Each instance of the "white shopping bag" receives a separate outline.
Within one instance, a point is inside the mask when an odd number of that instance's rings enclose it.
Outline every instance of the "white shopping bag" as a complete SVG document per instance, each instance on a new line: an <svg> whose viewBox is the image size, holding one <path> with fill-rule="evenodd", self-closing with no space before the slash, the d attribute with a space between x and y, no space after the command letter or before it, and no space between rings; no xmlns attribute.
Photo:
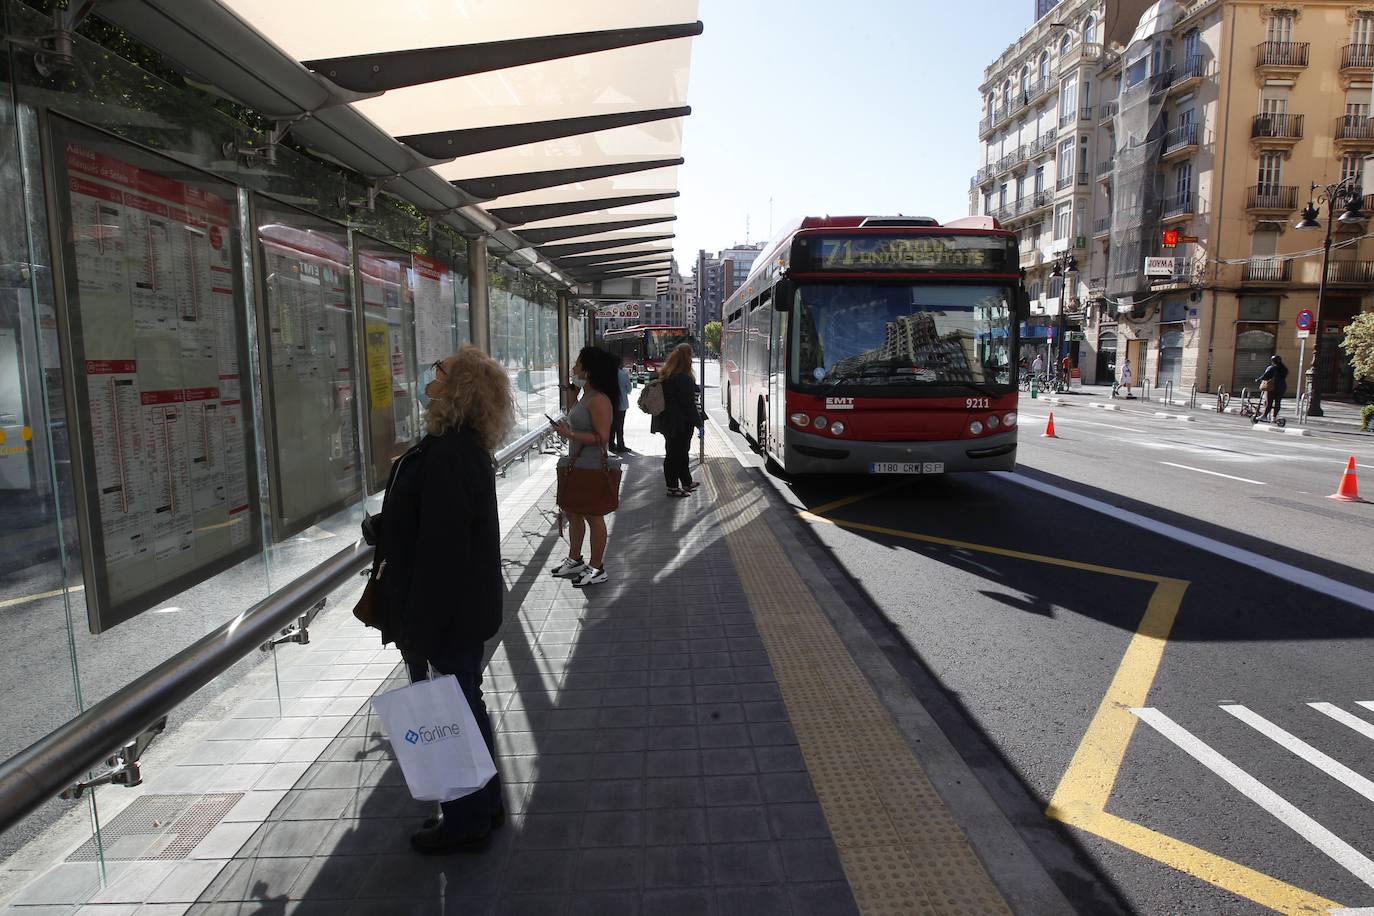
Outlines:
<svg viewBox="0 0 1374 916"><path fill-rule="evenodd" d="M446 675L430 680L422 681L373 697L372 703L385 729L413 798L424 801L448 801L468 795L485 785L497 772L469 705L453 675Z"/></svg>

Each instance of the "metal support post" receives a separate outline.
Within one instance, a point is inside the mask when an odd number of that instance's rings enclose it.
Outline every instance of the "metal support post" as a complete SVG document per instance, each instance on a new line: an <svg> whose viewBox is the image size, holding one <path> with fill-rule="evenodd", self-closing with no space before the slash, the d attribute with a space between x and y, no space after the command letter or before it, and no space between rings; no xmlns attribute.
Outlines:
<svg viewBox="0 0 1374 916"><path fill-rule="evenodd" d="M486 353L491 354L489 295L489 281L487 240L485 236L469 236L468 277L469 285L470 321L472 343Z"/></svg>
<svg viewBox="0 0 1374 916"><path fill-rule="evenodd" d="M571 376L570 331L569 322L571 318L568 293L560 290L557 295L558 358L559 404L564 410L568 409L568 393L566 389L567 381Z"/></svg>

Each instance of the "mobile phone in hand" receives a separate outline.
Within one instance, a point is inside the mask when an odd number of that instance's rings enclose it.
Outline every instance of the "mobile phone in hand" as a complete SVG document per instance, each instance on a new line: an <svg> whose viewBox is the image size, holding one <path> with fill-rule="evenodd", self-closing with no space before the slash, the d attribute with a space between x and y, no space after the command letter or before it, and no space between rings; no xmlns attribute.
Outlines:
<svg viewBox="0 0 1374 916"><path fill-rule="evenodd" d="M558 426L558 421L551 417L546 413L544 414L548 420L551 426Z"/></svg>

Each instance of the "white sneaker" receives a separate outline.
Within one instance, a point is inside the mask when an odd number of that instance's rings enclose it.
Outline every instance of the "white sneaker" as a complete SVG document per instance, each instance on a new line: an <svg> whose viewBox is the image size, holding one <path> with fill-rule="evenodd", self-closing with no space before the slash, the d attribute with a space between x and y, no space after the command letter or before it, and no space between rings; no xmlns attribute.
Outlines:
<svg viewBox="0 0 1374 916"><path fill-rule="evenodd" d="M573 586L577 588L582 588L591 585L607 582L608 576L604 567L599 569L591 566L586 566L578 576L572 582Z"/></svg>
<svg viewBox="0 0 1374 916"><path fill-rule="evenodd" d="M586 562L579 560L575 560L569 557L564 559L558 566L553 569L551 573L554 577L565 578L573 578L588 568Z"/></svg>

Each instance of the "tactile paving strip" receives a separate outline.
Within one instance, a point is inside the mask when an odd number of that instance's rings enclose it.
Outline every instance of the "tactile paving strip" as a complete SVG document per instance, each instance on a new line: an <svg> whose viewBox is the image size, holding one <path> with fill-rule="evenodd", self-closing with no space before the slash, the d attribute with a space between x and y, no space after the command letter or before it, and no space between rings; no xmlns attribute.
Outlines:
<svg viewBox="0 0 1374 916"><path fill-rule="evenodd" d="M100 829L100 837L106 861L159 860L184 860L192 851L244 796L242 792L195 795L147 795L136 799ZM96 861L100 856L94 836L72 853L66 862Z"/></svg>
<svg viewBox="0 0 1374 916"><path fill-rule="evenodd" d="M985 916L1012 912L931 784L897 727L768 526L765 495L749 489L730 463L714 457L714 430L708 436L706 475L725 537L772 664L792 724L858 906L865 916Z"/></svg>

